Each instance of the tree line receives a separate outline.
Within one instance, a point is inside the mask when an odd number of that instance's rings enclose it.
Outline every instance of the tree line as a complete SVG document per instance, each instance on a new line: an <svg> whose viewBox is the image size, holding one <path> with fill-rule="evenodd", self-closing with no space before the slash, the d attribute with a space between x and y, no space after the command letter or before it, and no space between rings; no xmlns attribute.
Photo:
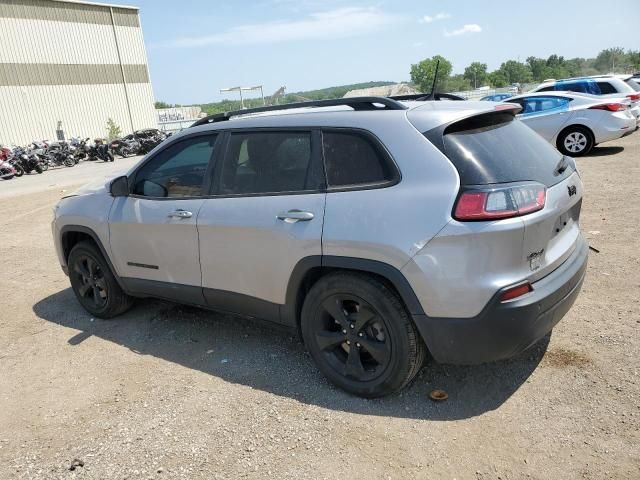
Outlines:
<svg viewBox="0 0 640 480"><path fill-rule="evenodd" d="M463 73L452 75L453 64L443 56L437 55L412 65L410 69L411 84L421 92L431 92L436 64L440 61L437 90L442 92L463 91L485 86L499 88L518 83L523 84L542 81L549 78L555 79L615 72L640 72L640 50L628 50L618 47L601 50L595 58L567 58L553 53L547 59L531 56L523 62L511 59L507 60L496 70L489 72L486 63L476 61L465 67ZM307 100L318 100L343 97L350 90L395 84L390 81L374 81L333 87L316 90L288 93L277 99L277 103L289 103ZM197 105L207 114L211 114L242 109L240 101L228 99L222 101ZM246 108L258 107L263 104L261 98L247 98L244 102ZM181 105L157 101L156 108L180 107ZM265 99L267 104L275 104L276 100L266 95Z"/></svg>
<svg viewBox="0 0 640 480"><path fill-rule="evenodd" d="M412 83L421 91L428 92L432 88L436 65L439 60L438 82L437 89L444 92L469 90L483 86L498 88L504 87L517 83L523 84L542 81L551 78L555 79L608 73L635 72L640 71L640 50L628 50L618 47L601 50L595 58L567 58L554 54L545 59L531 56L523 62L511 59L502 63L499 69L489 72L486 63L476 61L467 66L461 74L452 75L453 66L451 62L439 54L411 65L410 74Z"/></svg>

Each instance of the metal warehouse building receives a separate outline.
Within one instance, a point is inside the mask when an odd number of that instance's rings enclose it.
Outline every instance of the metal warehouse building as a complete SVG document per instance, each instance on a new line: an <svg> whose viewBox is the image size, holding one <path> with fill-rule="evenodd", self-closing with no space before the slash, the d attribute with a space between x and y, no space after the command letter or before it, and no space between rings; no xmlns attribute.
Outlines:
<svg viewBox="0 0 640 480"><path fill-rule="evenodd" d="M105 137L108 118L112 118L121 128L124 134L139 129L153 127L157 124L142 32L137 8L73 1L51 0L0 0L0 144L27 144L32 141L58 138L60 129L66 137Z"/></svg>

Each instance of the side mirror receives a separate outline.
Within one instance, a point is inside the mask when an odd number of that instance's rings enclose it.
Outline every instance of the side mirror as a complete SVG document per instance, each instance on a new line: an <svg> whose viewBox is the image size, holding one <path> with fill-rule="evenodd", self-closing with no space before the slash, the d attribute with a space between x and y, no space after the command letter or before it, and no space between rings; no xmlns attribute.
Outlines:
<svg viewBox="0 0 640 480"><path fill-rule="evenodd" d="M110 194L114 197L119 197L128 196L130 192L129 191L128 179L127 176L121 176L116 178L111 182L110 187Z"/></svg>

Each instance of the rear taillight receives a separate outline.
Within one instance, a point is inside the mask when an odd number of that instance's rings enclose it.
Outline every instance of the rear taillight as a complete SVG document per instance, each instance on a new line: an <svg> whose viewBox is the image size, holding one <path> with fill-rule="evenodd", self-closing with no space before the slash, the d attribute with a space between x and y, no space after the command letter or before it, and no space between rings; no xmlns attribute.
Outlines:
<svg viewBox="0 0 640 480"><path fill-rule="evenodd" d="M637 94L631 94L627 95L627 99L628 98L632 101L639 101L640 99L640 93L635 93Z"/></svg>
<svg viewBox="0 0 640 480"><path fill-rule="evenodd" d="M509 288L505 290L501 293L499 298L501 302L512 300L533 291L532 287L529 283L525 283L520 285Z"/></svg>
<svg viewBox="0 0 640 480"><path fill-rule="evenodd" d="M540 210L544 207L546 199L546 186L536 183L527 183L498 187L470 187L463 190L458 199L454 211L454 218L463 221L476 221L502 219L521 216Z"/></svg>
<svg viewBox="0 0 640 480"><path fill-rule="evenodd" d="M591 109L597 109L610 111L612 112L623 111L627 109L627 105L626 105L622 103L607 103L605 104L596 105L588 108Z"/></svg>

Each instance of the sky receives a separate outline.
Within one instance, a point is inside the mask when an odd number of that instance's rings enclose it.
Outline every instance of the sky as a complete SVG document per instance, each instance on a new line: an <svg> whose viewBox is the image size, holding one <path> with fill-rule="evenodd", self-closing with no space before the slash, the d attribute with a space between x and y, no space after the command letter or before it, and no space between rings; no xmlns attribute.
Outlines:
<svg viewBox="0 0 640 480"><path fill-rule="evenodd" d="M601 0L539 0L524 2L512 1L442 0L380 0L376 2L353 0L170 0L110 0L114 4L139 6L155 99L171 103L187 104L212 102L227 98L236 98L236 94L221 94L220 89L237 86L263 85L266 96L283 86L291 92L369 81L407 81L411 64L439 53L453 63L453 73L461 73L473 60L487 63L490 71L509 58L524 61L528 56L546 57L554 53L567 57L593 57L602 49L615 46L631 49L640 49L640 0L613 0L605 13Z"/></svg>

